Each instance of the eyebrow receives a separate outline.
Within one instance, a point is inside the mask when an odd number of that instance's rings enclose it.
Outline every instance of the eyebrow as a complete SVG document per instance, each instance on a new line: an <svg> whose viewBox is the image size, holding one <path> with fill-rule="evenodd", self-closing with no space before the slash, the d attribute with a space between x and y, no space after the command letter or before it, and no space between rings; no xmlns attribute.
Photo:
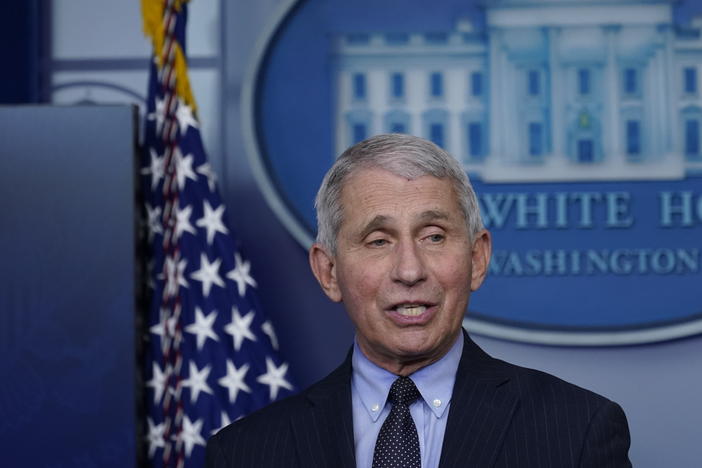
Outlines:
<svg viewBox="0 0 702 468"><path fill-rule="evenodd" d="M382 230L387 223L393 217L384 215L377 215L359 232L359 236L362 240L369 234L377 230ZM422 213L419 216L420 221L425 223L437 220L448 220L449 216L444 212L436 210L428 210Z"/></svg>
<svg viewBox="0 0 702 468"><path fill-rule="evenodd" d="M359 236L360 239L364 239L370 233L380 229L387 223L387 221L391 219L391 217L383 215L377 215L360 231Z"/></svg>

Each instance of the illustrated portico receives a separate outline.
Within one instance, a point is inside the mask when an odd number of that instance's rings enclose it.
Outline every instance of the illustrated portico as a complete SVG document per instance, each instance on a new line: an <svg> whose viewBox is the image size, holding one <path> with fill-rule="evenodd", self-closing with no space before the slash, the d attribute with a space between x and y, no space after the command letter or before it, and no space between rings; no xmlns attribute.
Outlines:
<svg viewBox="0 0 702 468"><path fill-rule="evenodd" d="M702 171L700 132L702 109L699 80L702 49L699 20L686 25L673 25L672 3L667 0L634 1L630 0L494 0L486 3L485 29L477 30L467 19L458 19L454 30L442 32L382 33L339 36L334 44L337 75L336 136L337 150L372 134L391 131L414 133L431 139L460 158L467 171L487 181L610 180L680 179L688 172Z"/></svg>

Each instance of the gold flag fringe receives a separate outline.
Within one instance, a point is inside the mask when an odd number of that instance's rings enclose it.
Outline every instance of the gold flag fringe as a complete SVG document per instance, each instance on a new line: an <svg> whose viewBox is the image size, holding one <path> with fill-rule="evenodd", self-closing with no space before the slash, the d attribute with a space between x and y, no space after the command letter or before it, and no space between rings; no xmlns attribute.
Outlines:
<svg viewBox="0 0 702 468"><path fill-rule="evenodd" d="M144 34L152 40L154 55L158 69L162 69L164 55L163 51L165 40L164 13L164 0L141 0L141 7L142 13ZM176 77L175 87L177 95L189 106L195 111L196 105L189 81L186 59L180 44L176 41L175 46L174 69ZM175 11L180 11L183 4L190 0L174 0Z"/></svg>

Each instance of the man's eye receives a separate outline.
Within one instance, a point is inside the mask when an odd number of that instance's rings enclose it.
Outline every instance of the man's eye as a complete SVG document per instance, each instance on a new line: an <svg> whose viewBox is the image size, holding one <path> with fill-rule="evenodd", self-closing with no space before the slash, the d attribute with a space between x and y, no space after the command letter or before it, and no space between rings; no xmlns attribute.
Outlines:
<svg viewBox="0 0 702 468"><path fill-rule="evenodd" d="M387 240L385 239L374 239L369 242L369 245L375 247L381 247L387 244Z"/></svg>
<svg viewBox="0 0 702 468"><path fill-rule="evenodd" d="M433 243L437 243L442 242L445 238L446 237L442 234L433 234L429 236L428 235L428 240Z"/></svg>

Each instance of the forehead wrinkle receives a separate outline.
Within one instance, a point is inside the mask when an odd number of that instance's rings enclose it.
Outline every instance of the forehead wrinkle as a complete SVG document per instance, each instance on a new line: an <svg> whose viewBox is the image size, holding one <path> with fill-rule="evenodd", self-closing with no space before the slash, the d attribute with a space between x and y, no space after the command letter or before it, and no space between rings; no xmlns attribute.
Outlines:
<svg viewBox="0 0 702 468"><path fill-rule="evenodd" d="M420 221L427 222L437 220L449 220L450 216L443 211L437 210L428 210L421 213L419 217Z"/></svg>

